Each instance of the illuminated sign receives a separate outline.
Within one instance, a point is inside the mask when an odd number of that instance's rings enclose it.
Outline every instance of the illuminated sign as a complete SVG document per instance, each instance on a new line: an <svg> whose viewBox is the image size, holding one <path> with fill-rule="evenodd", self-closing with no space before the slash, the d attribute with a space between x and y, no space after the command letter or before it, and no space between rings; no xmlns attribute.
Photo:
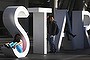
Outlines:
<svg viewBox="0 0 90 60"><path fill-rule="evenodd" d="M10 32L12 36L15 36L16 33L20 33L22 35L23 47L22 45L23 49L23 53L19 53L16 48L14 50L12 47L13 53L14 51L15 56L19 58L24 57L28 54L29 50L30 42L29 43L29 38L27 34L20 24L19 23L18 18L27 18L29 16L29 12L28 11L25 7L21 6L10 6L6 8L3 14L3 22L8 31ZM43 38L44 42L43 41L44 44L44 49L43 47L44 53L45 54L47 54L47 44L45 43L47 43L46 39L47 37L47 33L46 35L47 31L45 30L47 30L46 26L47 28L46 21L47 23L46 19L46 14L47 10L44 10L46 11L45 14L39 14L41 15L38 17L43 17L44 21L40 21L44 23L41 25L42 29L44 25L44 32L43 30L44 34L43 32L44 36L43 34L44 38L43 36L44 40ZM58 48L59 50L62 42L62 40L64 33L64 32L66 21L66 16L65 14L63 21L61 29L60 38L58 44ZM90 13L88 12L83 12L82 15L82 20L84 17L84 15L88 15L89 17ZM35 11L37 14L38 16L39 12L38 14L37 11L37 9L31 10L32 12ZM42 12L44 11L42 9L39 9L38 11L41 13ZM86 30L89 30L90 28L90 26L88 26L87 25ZM35 17L34 18L35 20L36 16L36 15L34 12ZM36 33L35 36L33 37L36 37ZM39 27L41 26L39 25L38 25ZM45 16L41 16L44 15L45 15ZM34 41L37 42L39 41ZM36 47L38 48L37 45ZM39 20L41 19L37 19ZM51 9L50 10L51 12Z"/></svg>

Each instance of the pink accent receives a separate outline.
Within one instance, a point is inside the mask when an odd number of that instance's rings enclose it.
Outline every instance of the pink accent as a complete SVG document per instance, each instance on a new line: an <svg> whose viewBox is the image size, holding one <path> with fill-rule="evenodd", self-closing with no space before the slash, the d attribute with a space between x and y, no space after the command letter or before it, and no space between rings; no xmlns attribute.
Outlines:
<svg viewBox="0 0 90 60"><path fill-rule="evenodd" d="M22 44L23 50L24 52L26 48L26 46L27 44L25 39L23 35L21 38L22 40L23 46Z"/></svg>

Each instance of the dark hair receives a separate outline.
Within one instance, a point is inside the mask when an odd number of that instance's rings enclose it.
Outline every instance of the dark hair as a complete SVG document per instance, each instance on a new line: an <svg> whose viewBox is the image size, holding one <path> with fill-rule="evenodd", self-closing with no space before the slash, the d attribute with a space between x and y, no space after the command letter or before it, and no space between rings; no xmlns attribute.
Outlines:
<svg viewBox="0 0 90 60"><path fill-rule="evenodd" d="M53 17L54 16L50 15L49 18Z"/></svg>
<svg viewBox="0 0 90 60"><path fill-rule="evenodd" d="M21 35L20 34L16 34L14 37L14 40L18 40L16 39L20 40L21 39Z"/></svg>

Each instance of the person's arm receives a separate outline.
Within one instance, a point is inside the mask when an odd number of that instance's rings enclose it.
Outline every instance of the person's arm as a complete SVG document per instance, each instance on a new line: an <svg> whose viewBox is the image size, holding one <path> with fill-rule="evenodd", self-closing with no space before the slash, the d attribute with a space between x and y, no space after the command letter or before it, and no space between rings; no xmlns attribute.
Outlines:
<svg viewBox="0 0 90 60"><path fill-rule="evenodd" d="M56 22L54 22L54 27L55 25L54 29L54 32L53 32L55 36L57 25L56 27Z"/></svg>
<svg viewBox="0 0 90 60"><path fill-rule="evenodd" d="M19 40L21 41L16 44L17 45L18 45L22 44L22 40Z"/></svg>

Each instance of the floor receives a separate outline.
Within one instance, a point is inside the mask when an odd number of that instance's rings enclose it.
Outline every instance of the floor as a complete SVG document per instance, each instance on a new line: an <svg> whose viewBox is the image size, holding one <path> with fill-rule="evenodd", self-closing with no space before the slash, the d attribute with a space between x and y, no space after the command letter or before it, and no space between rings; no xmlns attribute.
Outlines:
<svg viewBox="0 0 90 60"><path fill-rule="evenodd" d="M90 49L86 49L84 50L69 51L64 51L57 53L48 53L47 55L39 54L30 54L30 53L26 56L28 57L20 58L11 58L7 57L2 53L0 53L0 60L90 60Z"/></svg>

